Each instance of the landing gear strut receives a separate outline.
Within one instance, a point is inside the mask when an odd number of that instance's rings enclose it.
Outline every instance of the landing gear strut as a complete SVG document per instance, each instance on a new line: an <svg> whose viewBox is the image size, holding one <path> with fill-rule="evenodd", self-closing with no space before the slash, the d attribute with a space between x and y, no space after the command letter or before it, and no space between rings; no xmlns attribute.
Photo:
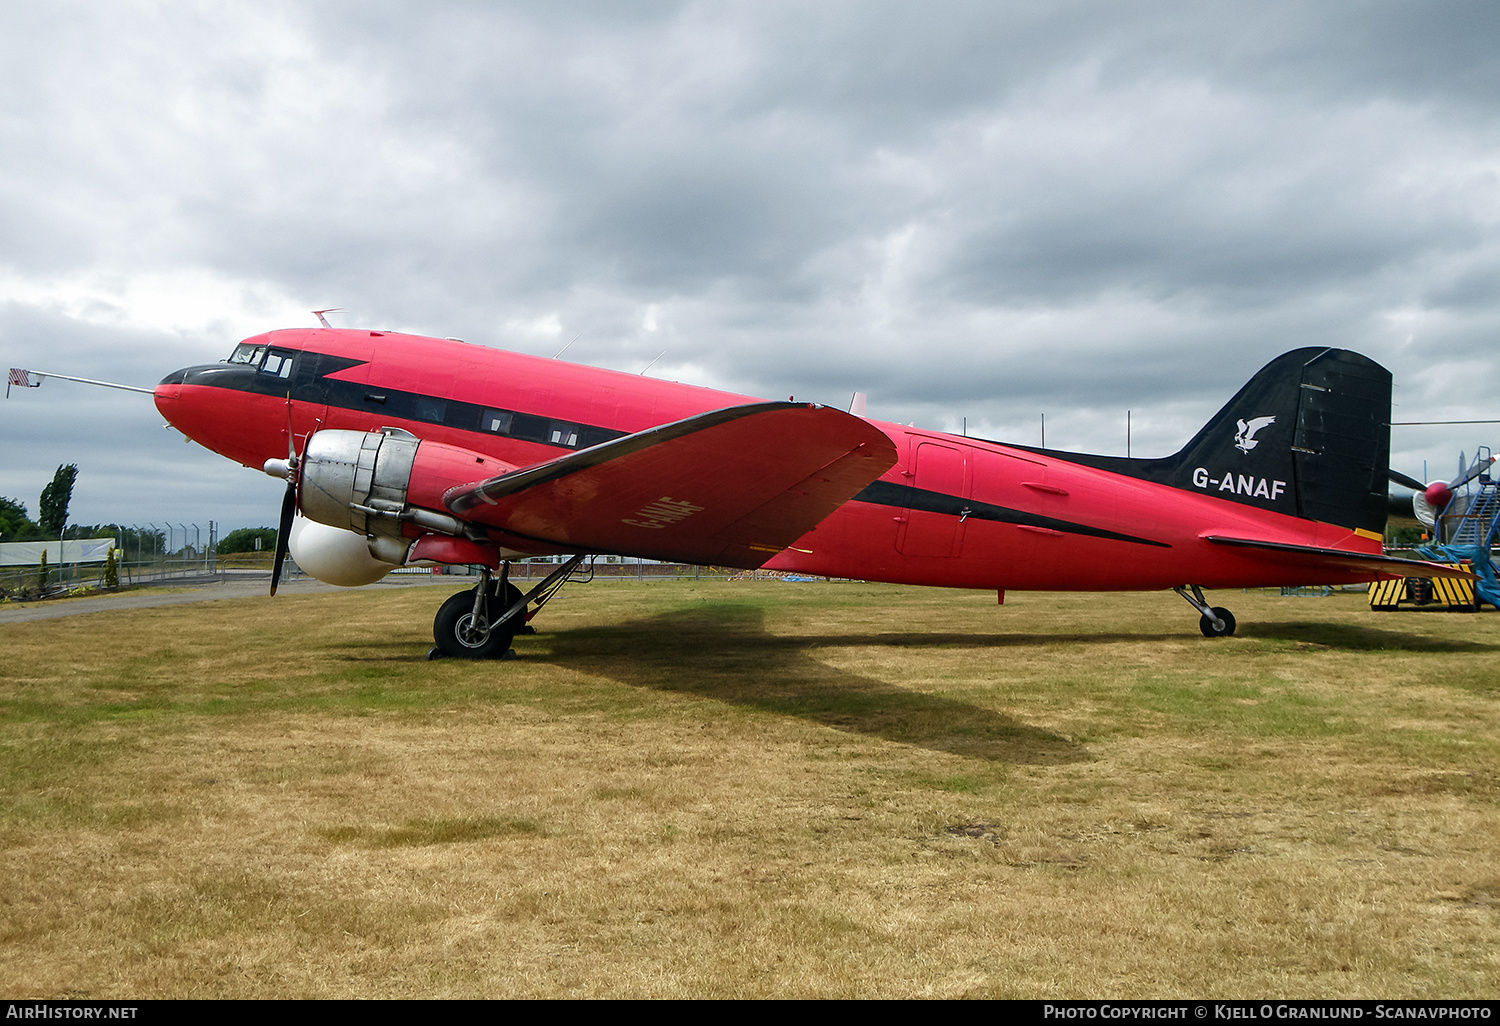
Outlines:
<svg viewBox="0 0 1500 1026"><path fill-rule="evenodd" d="M1234 617L1226 608L1209 606L1199 586L1195 585L1173 587L1175 592L1201 613L1199 628L1203 635L1210 638L1225 637L1233 635L1236 625ZM1187 593L1190 588L1192 595Z"/></svg>
<svg viewBox="0 0 1500 1026"><path fill-rule="evenodd" d="M472 659L505 658L515 634L532 632L527 623L527 607L534 602L540 608L565 582L585 556L578 555L571 558L523 596L521 590L509 582L509 563L502 563L499 579L492 579L490 568L481 566L482 582L473 589L450 596L439 609L434 621L435 648L430 651L428 658L450 657Z"/></svg>

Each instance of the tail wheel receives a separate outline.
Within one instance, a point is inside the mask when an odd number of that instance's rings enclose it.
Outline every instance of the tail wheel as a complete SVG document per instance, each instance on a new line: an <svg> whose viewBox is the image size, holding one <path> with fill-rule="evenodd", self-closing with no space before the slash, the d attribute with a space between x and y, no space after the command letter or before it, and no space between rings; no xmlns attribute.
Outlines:
<svg viewBox="0 0 1500 1026"><path fill-rule="evenodd" d="M1203 635L1210 638L1232 636L1235 630L1236 622L1232 614L1226 609L1222 607L1213 607L1212 612L1222 623L1222 628L1216 625L1213 618L1205 614L1200 619L1200 630Z"/></svg>
<svg viewBox="0 0 1500 1026"><path fill-rule="evenodd" d="M503 623L493 624L489 618L501 614L522 596L519 589L507 583L501 596L487 595L479 616L474 616L474 589L452 595L441 606L434 619L434 640L441 653L454 658L485 659L502 657L509 649L515 634L525 623L524 610Z"/></svg>

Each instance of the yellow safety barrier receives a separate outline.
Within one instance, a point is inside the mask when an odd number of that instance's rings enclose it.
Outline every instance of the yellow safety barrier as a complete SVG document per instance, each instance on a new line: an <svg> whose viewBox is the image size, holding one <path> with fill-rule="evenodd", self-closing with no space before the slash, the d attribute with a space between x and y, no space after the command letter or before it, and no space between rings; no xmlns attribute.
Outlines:
<svg viewBox="0 0 1500 1026"><path fill-rule="evenodd" d="M1472 611L1477 609L1473 580L1453 578L1410 578L1372 582L1369 592L1369 604L1372 611L1394 611L1403 602L1413 606L1444 606L1451 611ZM1468 569L1461 564L1439 564L1459 569Z"/></svg>

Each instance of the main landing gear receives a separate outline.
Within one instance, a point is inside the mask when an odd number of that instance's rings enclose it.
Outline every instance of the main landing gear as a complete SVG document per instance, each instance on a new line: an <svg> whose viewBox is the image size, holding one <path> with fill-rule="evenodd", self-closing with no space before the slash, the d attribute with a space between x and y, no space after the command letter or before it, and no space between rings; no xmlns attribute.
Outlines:
<svg viewBox="0 0 1500 1026"><path fill-rule="evenodd" d="M1236 625L1234 617L1226 608L1209 606L1199 586L1195 585L1173 587L1175 592L1201 613L1199 628L1203 635L1210 638L1225 637L1233 635Z"/></svg>
<svg viewBox="0 0 1500 1026"><path fill-rule="evenodd" d="M552 596L582 559L582 555L573 557L525 595L509 581L509 563L502 563L499 578L492 577L489 567L481 567L482 579L474 588L451 596L442 604L435 617L433 630L435 646L428 654L429 659L444 657L475 659L505 658L516 634L530 631L526 610L534 600L539 608Z"/></svg>
<svg viewBox="0 0 1500 1026"><path fill-rule="evenodd" d="M504 657L518 629L525 621L524 604L521 612L506 616L510 607L523 598L520 590L503 579L492 582L485 567L484 580L473 589L452 595L442 604L435 617L433 631L437 654L459 658L482 659Z"/></svg>

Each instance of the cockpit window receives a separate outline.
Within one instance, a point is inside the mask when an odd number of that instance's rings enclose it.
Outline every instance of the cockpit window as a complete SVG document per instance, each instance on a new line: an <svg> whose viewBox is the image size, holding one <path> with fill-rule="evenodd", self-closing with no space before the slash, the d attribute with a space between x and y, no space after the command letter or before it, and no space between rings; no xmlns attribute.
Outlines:
<svg viewBox="0 0 1500 1026"><path fill-rule="evenodd" d="M266 347L241 342L236 348L227 361L232 364L258 364L265 353Z"/></svg>
<svg viewBox="0 0 1500 1026"><path fill-rule="evenodd" d="M293 363L294 351L275 349L270 349L267 353L261 369L262 373L285 379L290 377L293 369Z"/></svg>

